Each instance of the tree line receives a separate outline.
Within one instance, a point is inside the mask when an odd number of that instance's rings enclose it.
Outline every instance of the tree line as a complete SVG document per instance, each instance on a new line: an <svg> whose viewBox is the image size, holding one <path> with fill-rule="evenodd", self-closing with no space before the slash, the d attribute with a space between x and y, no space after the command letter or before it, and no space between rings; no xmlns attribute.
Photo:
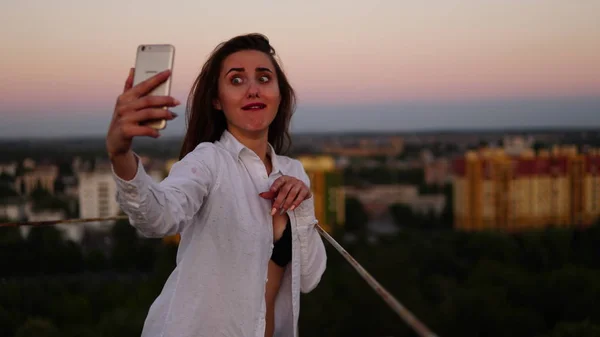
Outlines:
<svg viewBox="0 0 600 337"><path fill-rule="evenodd" d="M381 238L373 244L362 236L350 243L343 240L349 229L338 227L332 235L390 292L439 336L493 336L582 337L600 336L600 262L600 224L587 228L557 228L509 234L496 232L469 233L447 230L438 231L404 228L395 236ZM61 336L74 337L139 336L147 311L174 266L176 246L165 244L160 240L139 238L127 221L119 221L112 229L106 249L86 247L64 240L55 227L33 228L25 240L16 228L0 228L0 336L28 337ZM327 242L328 268L318 287L312 292L301 297L300 336L415 336L414 332L400 319L332 247Z"/></svg>

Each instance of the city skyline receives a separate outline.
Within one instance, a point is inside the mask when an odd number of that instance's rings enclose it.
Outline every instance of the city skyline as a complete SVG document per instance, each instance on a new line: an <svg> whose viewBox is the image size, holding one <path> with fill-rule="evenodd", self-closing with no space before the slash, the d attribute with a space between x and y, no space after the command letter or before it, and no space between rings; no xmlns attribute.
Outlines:
<svg viewBox="0 0 600 337"><path fill-rule="evenodd" d="M434 6L377 1L352 4L334 0L311 4L270 3L266 1L226 3L235 10L226 8L224 3L196 3L147 1L88 3L73 3L62 0L51 4L39 1L3 3L0 7L3 29L0 37L7 52L0 66L0 112L4 118L0 130L1 137L100 135L106 131L115 99L134 60L136 45L143 43L172 43L177 47L172 95L183 101L205 58L216 44L235 35L260 31L271 39L298 94L299 102L291 129L304 131L385 130L467 128L590 126L600 124L600 46L595 14L600 12L600 3L569 3L558 1L503 2L449 1ZM165 134L182 134L184 122L181 117L170 125ZM166 13L171 13L172 19L164 20Z"/></svg>

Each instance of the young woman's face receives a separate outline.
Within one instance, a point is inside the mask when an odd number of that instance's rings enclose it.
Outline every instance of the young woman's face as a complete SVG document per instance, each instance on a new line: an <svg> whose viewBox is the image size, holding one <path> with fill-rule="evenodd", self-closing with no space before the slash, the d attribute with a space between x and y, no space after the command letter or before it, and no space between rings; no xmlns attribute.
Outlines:
<svg viewBox="0 0 600 337"><path fill-rule="evenodd" d="M228 128L231 132L238 132L255 134L267 132L269 126L276 116L281 98L275 69L269 57L260 51L246 50L229 55L223 62L218 82L218 99L214 102L215 108L223 111L227 120Z"/></svg>

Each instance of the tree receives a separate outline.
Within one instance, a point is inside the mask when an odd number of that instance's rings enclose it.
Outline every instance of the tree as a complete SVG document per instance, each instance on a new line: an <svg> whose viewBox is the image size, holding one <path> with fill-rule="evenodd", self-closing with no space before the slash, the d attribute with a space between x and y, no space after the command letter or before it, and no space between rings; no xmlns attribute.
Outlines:
<svg viewBox="0 0 600 337"><path fill-rule="evenodd" d="M65 248L65 243L63 239L62 234L56 227L50 226L43 226L39 227L32 227L27 238L27 255L30 259L28 269L31 273L55 273L64 270L63 268L70 268L63 259Z"/></svg>
<svg viewBox="0 0 600 337"><path fill-rule="evenodd" d="M29 318L17 331L14 337L57 337L61 336L60 332L52 322L46 319L40 318Z"/></svg>
<svg viewBox="0 0 600 337"><path fill-rule="evenodd" d="M350 197L345 200L345 232L356 234L362 236L366 235L366 230L368 223L368 216L361 202L356 198Z"/></svg>
<svg viewBox="0 0 600 337"><path fill-rule="evenodd" d="M454 202L454 198L453 187L451 183L449 183L444 186L443 191L445 198L445 204L441 214L440 215L440 223L443 228L447 228L449 229L453 227L454 223L454 208L453 210Z"/></svg>
<svg viewBox="0 0 600 337"><path fill-rule="evenodd" d="M392 217L395 223L400 227L416 227L416 219L415 215L412 210L408 205L402 204L393 204L389 206Z"/></svg>
<svg viewBox="0 0 600 337"><path fill-rule="evenodd" d="M113 244L111 257L113 269L114 268L121 271L135 269L135 259L139 244L139 239L135 228L130 225L129 221L125 219L126 220L118 220L112 228L112 232Z"/></svg>
<svg viewBox="0 0 600 337"><path fill-rule="evenodd" d="M31 191L30 196L30 198L34 201L41 201L47 198L51 198L52 196L49 191L42 187L39 181L38 182L35 188Z"/></svg>
<svg viewBox="0 0 600 337"><path fill-rule="evenodd" d="M591 323L591 322L587 320L585 321L576 323L572 323L562 322L556 325L556 326L548 336L549 337L600 337L600 325Z"/></svg>

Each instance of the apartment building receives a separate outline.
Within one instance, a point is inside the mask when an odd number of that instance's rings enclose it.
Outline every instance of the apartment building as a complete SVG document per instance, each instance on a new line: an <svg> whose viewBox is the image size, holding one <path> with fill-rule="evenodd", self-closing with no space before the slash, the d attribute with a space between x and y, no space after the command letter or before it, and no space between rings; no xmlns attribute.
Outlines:
<svg viewBox="0 0 600 337"><path fill-rule="evenodd" d="M82 171L78 172L79 188L79 209L81 218L100 218L117 216L120 212L120 208L117 203L116 198L116 183L114 180L110 167L107 163L106 165L98 165L94 171ZM89 226L99 230L104 230L109 229L114 222L108 221L102 222L94 222ZM162 171L158 170L149 170L148 173L157 182L163 180Z"/></svg>
<svg viewBox="0 0 600 337"><path fill-rule="evenodd" d="M51 194L54 194L54 190L55 182L58 176L59 170L56 165L40 165L32 168L27 172L21 176L16 177L15 182L15 191L21 195L30 195L35 189L39 187L47 191Z"/></svg>
<svg viewBox="0 0 600 337"><path fill-rule="evenodd" d="M503 149L484 149L468 152L464 157L454 161L454 203L455 225L457 229L470 231L490 229L508 231L551 226L586 226L592 224L600 215L600 149L593 149L585 153L579 153L574 146L556 146L550 150L543 150L536 153L531 149L520 151L519 155L511 155Z"/></svg>

